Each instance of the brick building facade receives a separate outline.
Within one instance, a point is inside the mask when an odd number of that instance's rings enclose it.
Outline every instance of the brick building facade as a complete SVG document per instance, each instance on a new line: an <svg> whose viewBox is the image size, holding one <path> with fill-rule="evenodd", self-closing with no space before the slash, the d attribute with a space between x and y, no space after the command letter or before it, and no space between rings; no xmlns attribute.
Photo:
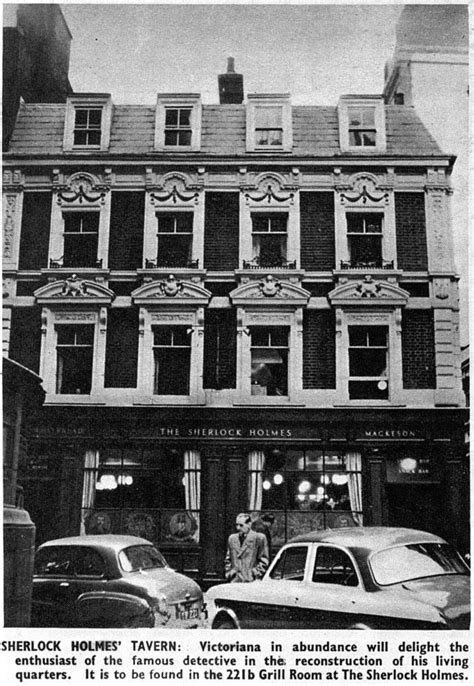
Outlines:
<svg viewBox="0 0 474 686"><path fill-rule="evenodd" d="M104 531L137 533L157 542L175 567L209 584L222 578L225 543L238 511L274 512L273 542L276 548L296 533L326 526L385 524L413 526L442 533L463 550L468 546L468 485L463 432L465 415L460 376L457 285L449 226L451 157L440 150L411 107L384 104L380 96L342 96L337 107L292 106L289 94L254 94L244 99L240 81L232 71L220 76L220 105L203 105L198 94L159 94L155 106L114 105L109 94L73 94L65 104L23 104L4 164L4 347L11 358L40 374L47 395L40 422L31 431L28 460L21 468L25 502L36 524L38 540L71 534Z"/></svg>

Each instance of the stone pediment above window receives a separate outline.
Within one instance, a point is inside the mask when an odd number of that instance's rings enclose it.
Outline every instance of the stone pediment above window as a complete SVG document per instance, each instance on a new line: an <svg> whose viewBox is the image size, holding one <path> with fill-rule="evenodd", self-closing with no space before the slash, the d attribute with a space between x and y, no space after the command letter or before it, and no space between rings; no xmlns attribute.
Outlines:
<svg viewBox="0 0 474 686"><path fill-rule="evenodd" d="M327 295L331 305L340 307L349 306L379 306L399 307L407 304L409 297L409 293L396 285L387 281L383 281L375 280L371 275L367 275L361 280L352 280L337 287Z"/></svg>
<svg viewBox="0 0 474 686"><path fill-rule="evenodd" d="M150 197L151 202L157 208L171 206L198 204L200 196L200 192L203 188L202 179L193 178L189 175L178 172L167 173L153 185Z"/></svg>
<svg viewBox="0 0 474 686"><path fill-rule="evenodd" d="M237 288L230 293L231 300L234 305L247 306L251 305L264 306L273 305L282 306L301 307L307 304L310 295L309 291L302 288L289 281L284 280L280 280L270 274L260 280L253 280Z"/></svg>
<svg viewBox="0 0 474 686"><path fill-rule="evenodd" d="M376 208L380 208L389 203L390 196L389 192L390 186L386 184L385 179L379 179L376 175L366 172L351 175L346 179L341 179L336 183L336 188L339 193L340 203L350 209L351 207Z"/></svg>
<svg viewBox="0 0 474 686"><path fill-rule="evenodd" d="M296 169L290 177L275 173L266 173L257 175L253 178L249 175L245 182L241 184L241 189L245 195L246 203L265 206L269 205L277 206L281 204L293 204L295 192L298 188L297 178L298 176Z"/></svg>
<svg viewBox="0 0 474 686"><path fill-rule="evenodd" d="M65 208L72 207L86 208L93 207L104 204L106 192L109 191L110 186L101 182L94 175L84 172L79 172L73 174L67 178L63 184L54 183L54 188L57 194L57 203Z"/></svg>
<svg viewBox="0 0 474 686"><path fill-rule="evenodd" d="M63 305L76 304L92 306L103 306L110 305L116 296L113 291L98 282L82 279L74 273L68 279L54 281L38 289L34 293L35 297L38 304L49 305Z"/></svg>
<svg viewBox="0 0 474 686"><path fill-rule="evenodd" d="M195 283L188 281L182 281L173 275L169 275L166 279L147 283L132 292L131 296L134 304L146 306L155 304L164 305L201 307L207 305L212 295L210 291Z"/></svg>

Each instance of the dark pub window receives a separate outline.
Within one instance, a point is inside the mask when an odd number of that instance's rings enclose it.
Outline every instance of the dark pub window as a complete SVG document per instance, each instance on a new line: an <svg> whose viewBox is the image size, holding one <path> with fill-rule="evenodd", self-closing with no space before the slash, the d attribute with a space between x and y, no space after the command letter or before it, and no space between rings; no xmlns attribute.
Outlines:
<svg viewBox="0 0 474 686"><path fill-rule="evenodd" d="M57 337L57 360L56 393L61 394L89 394L91 390L93 358L94 325L58 325L56 329Z"/></svg>
<svg viewBox="0 0 474 686"><path fill-rule="evenodd" d="M101 138L102 108L75 108L74 143L75 146L100 146Z"/></svg>
<svg viewBox="0 0 474 686"><path fill-rule="evenodd" d="M64 254L63 263L64 267L97 267L99 219L99 212L69 212L64 215Z"/></svg>
<svg viewBox="0 0 474 686"><path fill-rule="evenodd" d="M251 338L251 395L285 396L288 394L288 349L289 327L260 327L249 327Z"/></svg>
<svg viewBox="0 0 474 686"><path fill-rule="evenodd" d="M191 261L192 253L193 212L178 212L176 213L161 213L157 215L158 225L158 244L157 267L188 267Z"/></svg>
<svg viewBox="0 0 474 686"><path fill-rule="evenodd" d="M383 215L380 213L350 213L346 214L347 224L348 244L350 256L350 262L352 267L364 267L377 268L382 267L382 223Z"/></svg>
<svg viewBox="0 0 474 686"><path fill-rule="evenodd" d="M256 213L252 215L252 237L253 259L257 262L259 267L276 267L285 266L287 259L287 214L279 213L264 214L262 213Z"/></svg>
<svg viewBox="0 0 474 686"><path fill-rule="evenodd" d="M154 394L163 395L189 395L190 364L191 352L191 342L189 329L185 326L159 326L153 328L154 344L154 361L155 365L154 382Z"/></svg>
<svg viewBox="0 0 474 686"><path fill-rule="evenodd" d="M167 108L165 115L165 146L190 146L192 133L191 124L191 108Z"/></svg>
<svg viewBox="0 0 474 686"><path fill-rule="evenodd" d="M388 326L349 326L349 399L388 399L388 375L387 371L388 345Z"/></svg>

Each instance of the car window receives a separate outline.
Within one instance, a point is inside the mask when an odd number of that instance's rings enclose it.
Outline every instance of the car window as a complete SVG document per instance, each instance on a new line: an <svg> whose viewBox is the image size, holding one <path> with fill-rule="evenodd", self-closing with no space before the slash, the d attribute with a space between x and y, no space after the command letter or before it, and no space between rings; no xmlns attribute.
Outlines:
<svg viewBox="0 0 474 686"><path fill-rule="evenodd" d="M299 581L303 581L308 550L308 546L293 546L284 550L275 564L270 574L270 578L275 579L289 579Z"/></svg>
<svg viewBox="0 0 474 686"><path fill-rule="evenodd" d="M153 568L162 568L167 566L165 559L157 549L150 545L139 545L126 548L120 551L119 556L120 564L123 570L129 572Z"/></svg>
<svg viewBox="0 0 474 686"><path fill-rule="evenodd" d="M34 575L39 576L73 576L73 549L70 545L66 547L54 546L39 549L35 556Z"/></svg>
<svg viewBox="0 0 474 686"><path fill-rule="evenodd" d="M358 586L358 578L353 564L347 553L339 548L319 545L317 551L315 565L312 579L313 582L351 586Z"/></svg>
<svg viewBox="0 0 474 686"><path fill-rule="evenodd" d="M103 558L98 552L88 548L81 548L76 548L75 570L77 576L102 577L105 573L105 564Z"/></svg>
<svg viewBox="0 0 474 686"><path fill-rule="evenodd" d="M379 585L388 585L420 578L448 574L468 574L469 571L457 552L449 544L431 543L420 543L394 547L373 553L369 561L375 580Z"/></svg>

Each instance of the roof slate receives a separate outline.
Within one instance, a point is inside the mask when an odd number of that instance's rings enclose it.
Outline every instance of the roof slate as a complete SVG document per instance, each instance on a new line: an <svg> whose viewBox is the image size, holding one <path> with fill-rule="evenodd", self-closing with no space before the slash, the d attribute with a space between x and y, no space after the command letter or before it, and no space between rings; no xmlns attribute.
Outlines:
<svg viewBox="0 0 474 686"><path fill-rule="evenodd" d="M9 149L9 154L59 156L63 154L63 138L66 104L22 104ZM351 153L340 153L337 108L321 106L294 106L292 111L293 125L293 149L285 156L329 158L344 156L350 157ZM243 157L248 155L245 145L246 135L245 105L204 105L202 109L202 129L200 154L212 157ZM131 105L116 105L113 110L109 150L100 155L144 155L154 153L155 108L151 106ZM438 145L419 119L414 109L407 106L385 105L387 149L383 156L389 155L414 157L421 156L439 156L443 154ZM381 154L368 152L367 156L376 157ZM254 157L260 153L249 153ZM351 155L359 156L359 151Z"/></svg>

